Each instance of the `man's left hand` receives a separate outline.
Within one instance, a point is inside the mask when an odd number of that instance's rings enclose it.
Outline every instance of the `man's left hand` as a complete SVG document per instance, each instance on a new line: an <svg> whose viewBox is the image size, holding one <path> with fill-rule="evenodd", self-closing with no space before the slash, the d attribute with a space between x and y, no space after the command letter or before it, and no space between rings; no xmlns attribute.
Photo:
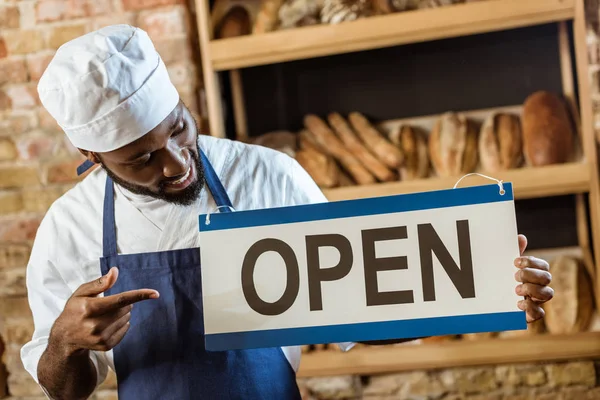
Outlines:
<svg viewBox="0 0 600 400"><path fill-rule="evenodd" d="M549 271L549 264L544 260L530 256L522 256L527 246L527 238L523 235L518 235L519 248L521 257L515 259L515 266L520 269L515 273L515 278L517 282L522 282L515 289L517 294L525 297L517 303L519 309L526 311L526 319L529 324L544 317L544 312L542 304L552 299L554 294L553 289L548 286L551 282L552 277Z"/></svg>

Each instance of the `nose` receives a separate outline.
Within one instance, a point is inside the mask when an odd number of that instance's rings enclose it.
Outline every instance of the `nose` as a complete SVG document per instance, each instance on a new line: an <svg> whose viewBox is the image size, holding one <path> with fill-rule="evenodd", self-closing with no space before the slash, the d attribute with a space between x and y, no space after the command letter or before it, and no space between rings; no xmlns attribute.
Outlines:
<svg viewBox="0 0 600 400"><path fill-rule="evenodd" d="M164 159L163 171L163 175L168 178L174 178L178 177L182 175L187 171L189 155L187 155L185 149L182 149L175 145L176 146L171 145L166 148Z"/></svg>

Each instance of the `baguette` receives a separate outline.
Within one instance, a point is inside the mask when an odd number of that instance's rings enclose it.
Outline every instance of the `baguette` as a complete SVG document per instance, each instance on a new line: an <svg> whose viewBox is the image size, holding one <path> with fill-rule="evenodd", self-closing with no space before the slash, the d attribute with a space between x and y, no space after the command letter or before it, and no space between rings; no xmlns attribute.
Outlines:
<svg viewBox="0 0 600 400"><path fill-rule="evenodd" d="M355 155L369 171L375 175L379 181L386 182L396 180L397 178L395 173L389 169L370 153L368 149L363 144L349 125L340 114L335 112L328 115L328 119L329 123L341 141L345 144L349 151Z"/></svg>
<svg viewBox="0 0 600 400"><path fill-rule="evenodd" d="M371 124L361 113L353 112L349 114L348 119L354 130L370 150L374 154L386 165L391 169L396 170L401 166L404 161L404 157L403 153L375 128Z"/></svg>
<svg viewBox="0 0 600 400"><path fill-rule="evenodd" d="M312 134L308 129L302 129L299 133L299 146L298 144L299 149L310 149L315 150L322 153L328 153L316 140Z"/></svg>
<svg viewBox="0 0 600 400"><path fill-rule="evenodd" d="M321 118L313 114L307 114L304 119L304 125L312 135L316 143L329 155L338 160L340 164L352 177L359 185L376 183L376 179L355 157L344 145Z"/></svg>
<svg viewBox="0 0 600 400"><path fill-rule="evenodd" d="M340 176L338 166L332 158L325 154L311 148L307 149L303 149L296 152L295 159L306 171L313 179L318 186L322 188L331 188L338 185Z"/></svg>

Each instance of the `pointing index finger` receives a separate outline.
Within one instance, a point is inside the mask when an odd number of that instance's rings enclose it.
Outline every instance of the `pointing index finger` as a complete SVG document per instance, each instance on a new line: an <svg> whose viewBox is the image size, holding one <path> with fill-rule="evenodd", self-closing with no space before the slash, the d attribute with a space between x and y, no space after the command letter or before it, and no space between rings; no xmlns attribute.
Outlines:
<svg viewBox="0 0 600 400"><path fill-rule="evenodd" d="M99 298L95 301L94 307L97 312L101 314L119 309L141 301L158 298L159 294L156 290L148 289L138 289Z"/></svg>

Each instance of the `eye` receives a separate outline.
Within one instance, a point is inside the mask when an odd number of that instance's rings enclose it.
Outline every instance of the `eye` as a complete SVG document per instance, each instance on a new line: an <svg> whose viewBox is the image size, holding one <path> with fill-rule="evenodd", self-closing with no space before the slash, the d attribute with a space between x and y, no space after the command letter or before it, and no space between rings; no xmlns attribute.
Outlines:
<svg viewBox="0 0 600 400"><path fill-rule="evenodd" d="M138 168L146 166L150 161L151 159L151 154L148 154L144 156L135 160L135 161L131 163L131 166L135 168Z"/></svg>
<svg viewBox="0 0 600 400"><path fill-rule="evenodd" d="M187 125L185 121L182 121L174 132L172 136L175 137L186 131Z"/></svg>

